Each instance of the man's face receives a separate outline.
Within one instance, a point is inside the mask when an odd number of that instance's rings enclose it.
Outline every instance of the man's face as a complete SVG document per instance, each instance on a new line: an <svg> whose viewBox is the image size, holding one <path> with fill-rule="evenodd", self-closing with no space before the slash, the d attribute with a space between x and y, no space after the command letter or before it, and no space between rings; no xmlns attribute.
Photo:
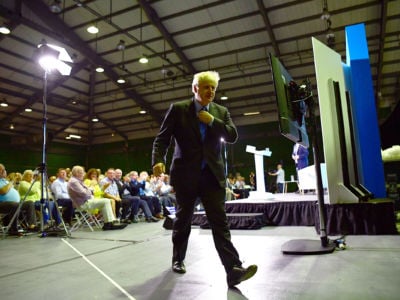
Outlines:
<svg viewBox="0 0 400 300"><path fill-rule="evenodd" d="M66 178L66 171L64 170L59 171L59 175L58 173L59 177L59 178L64 179Z"/></svg>
<svg viewBox="0 0 400 300"><path fill-rule="evenodd" d="M215 94L217 89L217 85L213 82L209 81L202 81L200 82L194 86L194 90L195 98L202 106L206 106L207 105L214 100Z"/></svg>
<svg viewBox="0 0 400 300"><path fill-rule="evenodd" d="M121 179L122 177L122 171L120 170L115 170L115 178L117 179Z"/></svg>
<svg viewBox="0 0 400 300"><path fill-rule="evenodd" d="M115 175L115 171L113 170L108 170L107 173L107 177L112 180L113 178L114 180Z"/></svg>

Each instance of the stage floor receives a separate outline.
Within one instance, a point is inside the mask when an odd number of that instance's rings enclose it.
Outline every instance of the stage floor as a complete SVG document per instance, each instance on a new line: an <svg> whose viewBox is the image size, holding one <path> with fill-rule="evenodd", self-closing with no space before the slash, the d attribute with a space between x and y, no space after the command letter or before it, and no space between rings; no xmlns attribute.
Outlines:
<svg viewBox="0 0 400 300"><path fill-rule="evenodd" d="M318 299L331 300L342 299L385 300L398 299L400 292L398 277L400 273L400 235L372 236L346 236L347 249L329 254L296 256L282 254L281 246L288 241L296 239L319 239L313 227L296 226L269 226L256 230L232 230L232 239L245 265L256 263L260 269L253 278L238 285L237 289L227 289L224 271L214 247L210 230L192 228L186 261L187 273L182 276L171 272L171 231L162 229L162 222L132 224L120 231L100 231L90 232L85 229L74 232L71 238L48 237L44 238L33 236L20 238L8 237L0 241L0 287L2 300L29 299L105 299L169 300L249 299L254 300L277 299Z"/></svg>

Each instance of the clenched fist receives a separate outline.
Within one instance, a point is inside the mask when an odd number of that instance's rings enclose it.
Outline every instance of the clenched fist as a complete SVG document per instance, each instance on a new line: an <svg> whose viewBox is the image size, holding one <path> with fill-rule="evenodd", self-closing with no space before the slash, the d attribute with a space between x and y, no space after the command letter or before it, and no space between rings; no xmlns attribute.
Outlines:
<svg viewBox="0 0 400 300"><path fill-rule="evenodd" d="M203 110L198 113L198 117L200 121L200 122L204 123L208 125L209 124L213 121L214 117L209 113L210 112L204 111Z"/></svg>
<svg viewBox="0 0 400 300"><path fill-rule="evenodd" d="M159 176L163 173L165 173L165 165L162 163L158 163L153 166L153 172L154 176L158 177Z"/></svg>

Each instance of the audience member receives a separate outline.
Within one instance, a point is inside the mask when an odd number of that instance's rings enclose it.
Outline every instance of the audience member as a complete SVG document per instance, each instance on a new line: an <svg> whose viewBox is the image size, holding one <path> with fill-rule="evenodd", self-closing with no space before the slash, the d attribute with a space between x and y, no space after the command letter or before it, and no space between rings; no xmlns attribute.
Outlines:
<svg viewBox="0 0 400 300"><path fill-rule="evenodd" d="M130 180L128 184L128 189L130 192L132 196L139 196L140 199L139 204L139 208L141 208L142 209L145 216L147 222L157 222L160 220L155 217L154 217L150 208L148 204L145 200L140 197L141 188L143 187L145 183L141 181L138 180L139 176L137 171L130 171L129 176ZM137 213L134 213L134 218L137 219Z"/></svg>
<svg viewBox="0 0 400 300"><path fill-rule="evenodd" d="M52 201L47 197L49 194L47 190L43 190L43 200L42 197L42 190L41 185L40 174L36 174L31 170L25 170L23 173L22 178L20 182L18 191L20 195L22 201L24 201L23 207L25 207L30 210L32 203L34 203L34 208L42 214L43 224L48 225L51 220L52 215L55 219L56 224L60 224L60 219L56 208L53 201ZM27 221L30 227L36 224L36 218L35 214L27 214L31 219Z"/></svg>
<svg viewBox="0 0 400 300"><path fill-rule="evenodd" d="M100 209L102 213L104 220L103 230L107 230L122 229L126 227L126 224L114 224L113 222L116 220L112 210L111 203L111 199L105 198L94 198L92 192L83 182L84 177L85 173L84 168L80 166L73 166L71 173L72 177L70 179L67 186L69 195L73 203L74 207L80 208L86 210Z"/></svg>
<svg viewBox="0 0 400 300"><path fill-rule="evenodd" d="M101 180L100 181L100 185L104 193L102 197L111 199L112 202L111 202L114 215L116 218L120 218L121 199L119 194L118 187L114 180L115 178L115 172L114 168L109 168L106 172L106 176Z"/></svg>
<svg viewBox="0 0 400 300"><path fill-rule="evenodd" d="M118 188L120 199L121 197L122 208L121 217L121 221L129 224L135 221L134 214L135 211L138 211L140 197L131 195L128 189L128 185L122 178L122 169L115 169L115 178L114 180Z"/></svg>
<svg viewBox="0 0 400 300"><path fill-rule="evenodd" d="M58 170L57 177L51 185L51 189L53 193L55 199L60 207L62 207L63 213L63 220L71 226L74 213L72 201L69 197L67 189L67 182L66 178L67 174L65 168L59 168Z"/></svg>
<svg viewBox="0 0 400 300"><path fill-rule="evenodd" d="M9 182L6 178L7 178L7 173L4 165L0 163L0 213L5 215L2 220L4 226L9 226L8 234L13 235L20 235L18 231L18 216L14 216L18 209L20 200L20 196L16 189L13 186L13 182ZM12 224L9 224L13 217L14 217Z"/></svg>

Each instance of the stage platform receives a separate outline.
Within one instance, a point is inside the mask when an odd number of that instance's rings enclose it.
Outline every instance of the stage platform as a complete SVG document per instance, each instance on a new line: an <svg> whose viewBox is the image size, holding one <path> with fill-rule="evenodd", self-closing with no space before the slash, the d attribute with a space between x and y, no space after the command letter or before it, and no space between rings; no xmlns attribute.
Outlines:
<svg viewBox="0 0 400 300"><path fill-rule="evenodd" d="M225 204L229 224L231 229L236 229L236 226L241 227L237 229L244 229L245 222L239 222L240 215L247 219L256 216L251 214L262 214L263 218L262 222L266 225L275 226L314 226L317 232L319 232L319 213L317 195L312 193L306 194L287 193L285 194L274 194L275 198L272 200L251 200L245 199L229 201ZM396 224L396 220L393 201L389 199L374 199L368 202L348 204L325 204L326 216L326 233L329 235L368 235L397 234ZM195 213L192 224L207 227L202 223L206 222L202 213ZM246 221L252 226L256 221Z"/></svg>

